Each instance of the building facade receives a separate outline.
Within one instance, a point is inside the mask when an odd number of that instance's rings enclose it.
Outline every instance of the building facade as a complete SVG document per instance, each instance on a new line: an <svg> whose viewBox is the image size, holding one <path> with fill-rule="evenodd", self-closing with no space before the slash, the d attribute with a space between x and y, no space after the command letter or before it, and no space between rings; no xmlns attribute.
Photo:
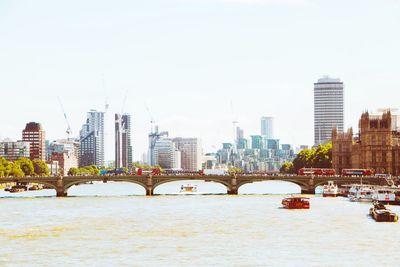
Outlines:
<svg viewBox="0 0 400 267"><path fill-rule="evenodd" d="M105 165L104 158L104 112L100 112L92 110L87 113L87 118L86 123L82 126L82 130L80 132L80 161L79 165L82 167L84 166L95 165L101 167Z"/></svg>
<svg viewBox="0 0 400 267"><path fill-rule="evenodd" d="M30 144L29 142L17 141L5 140L2 142L0 142L0 156L9 161L14 161L22 157L29 158L30 158Z"/></svg>
<svg viewBox="0 0 400 267"><path fill-rule="evenodd" d="M166 138L161 138L156 141L156 143L154 148L155 164L159 164L162 168L167 169L181 169L181 152L176 148L175 144L172 139Z"/></svg>
<svg viewBox="0 0 400 267"><path fill-rule="evenodd" d="M261 135L267 139L272 139L274 138L273 125L273 117L265 117L265 116L261 118Z"/></svg>
<svg viewBox="0 0 400 267"><path fill-rule="evenodd" d="M148 135L149 139L148 159L147 162L150 165L156 165L157 163L156 164L157 161L155 153L155 146L157 141L161 138L167 138L169 134L165 131L163 132L159 132L159 129L157 125L154 130L152 129L150 134Z"/></svg>
<svg viewBox="0 0 400 267"><path fill-rule="evenodd" d="M173 141L176 147L181 153L181 169L189 171L197 171L202 169L202 148L200 139L196 138L174 138Z"/></svg>
<svg viewBox="0 0 400 267"><path fill-rule="evenodd" d="M332 136L332 129L336 128L339 133L343 133L344 129L344 86L340 79L336 79L326 76L314 83L314 144L316 145L323 144L330 140Z"/></svg>
<svg viewBox="0 0 400 267"><path fill-rule="evenodd" d="M115 165L117 169L123 167L128 168L132 168L132 155L131 132L131 116L128 114L115 114Z"/></svg>
<svg viewBox="0 0 400 267"><path fill-rule="evenodd" d="M27 123L25 128L22 132L22 141L25 142L29 142L30 144L30 159L33 160L40 160L45 161L46 159L46 151L45 136L45 132L42 127L43 126L39 123L34 122L31 122Z"/></svg>
<svg viewBox="0 0 400 267"><path fill-rule="evenodd" d="M333 166L339 174L343 169L352 168L357 168L370 169L377 173L382 173L396 175L400 175L400 132L396 122L398 121L398 116L393 116L389 110L380 115L371 115L367 112L362 114L359 124L359 135L354 138L352 128L345 133L339 133L335 128L332 132L332 154Z"/></svg>

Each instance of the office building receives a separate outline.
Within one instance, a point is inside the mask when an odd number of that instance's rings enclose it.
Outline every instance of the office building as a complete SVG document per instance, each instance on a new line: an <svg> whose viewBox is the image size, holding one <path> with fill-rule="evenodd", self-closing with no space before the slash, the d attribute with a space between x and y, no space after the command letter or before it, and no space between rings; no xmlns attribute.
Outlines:
<svg viewBox="0 0 400 267"><path fill-rule="evenodd" d="M80 161L79 165L82 167L84 166L95 165L99 167L105 166L104 165L104 112L100 112L92 110L87 113L86 123L82 126L82 130L80 132Z"/></svg>
<svg viewBox="0 0 400 267"><path fill-rule="evenodd" d="M196 138L174 138L173 141L176 147L181 153L181 169L189 171L197 171L202 169L202 148L200 139Z"/></svg>
<svg viewBox="0 0 400 267"><path fill-rule="evenodd" d="M175 147L175 143L171 139L167 138L161 138L156 141L154 148L155 164L159 164L162 168L167 169L180 169L181 167L181 152Z"/></svg>
<svg viewBox="0 0 400 267"><path fill-rule="evenodd" d="M323 144L330 140L332 136L332 129L335 128L339 133L343 133L344 129L344 85L339 79L326 76L314 83L314 141L315 145Z"/></svg>
<svg viewBox="0 0 400 267"><path fill-rule="evenodd" d="M148 135L149 139L148 159L147 163L150 165L155 165L157 161L156 158L154 149L155 147L156 142L161 138L167 138L168 136L168 132L164 131L165 132L159 132L159 130L158 126L155 126L155 130L152 129L150 134Z"/></svg>
<svg viewBox="0 0 400 267"><path fill-rule="evenodd" d="M0 156L9 161L14 161L22 157L29 158L30 158L30 142L16 141L17 142L7 139L1 142L0 143Z"/></svg>
<svg viewBox="0 0 400 267"><path fill-rule="evenodd" d="M45 161L46 159L46 153L45 136L45 132L42 127L43 126L39 123L34 122L31 122L27 123L25 128L22 132L22 141L25 142L29 142L30 144L30 159L33 160L41 160Z"/></svg>
<svg viewBox="0 0 400 267"><path fill-rule="evenodd" d="M273 127L273 117L262 117L261 120L261 135L267 139L272 139L274 138Z"/></svg>
<svg viewBox="0 0 400 267"><path fill-rule="evenodd" d="M124 167L127 168L131 168L133 159L132 158L131 131L131 116L128 114L119 115L121 114L115 114L115 166L118 168Z"/></svg>

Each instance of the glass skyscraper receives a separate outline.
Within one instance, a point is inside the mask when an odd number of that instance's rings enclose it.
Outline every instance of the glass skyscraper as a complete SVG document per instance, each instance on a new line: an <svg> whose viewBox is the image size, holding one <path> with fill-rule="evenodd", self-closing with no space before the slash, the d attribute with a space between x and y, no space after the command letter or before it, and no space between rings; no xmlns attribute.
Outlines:
<svg viewBox="0 0 400 267"><path fill-rule="evenodd" d="M314 141L315 145L319 145L331 140L333 128L337 128L338 132L342 133L344 130L344 84L337 78L331 78L325 75L323 78L319 79L317 83L314 83Z"/></svg>
<svg viewBox="0 0 400 267"><path fill-rule="evenodd" d="M272 139L274 138L273 127L273 117L262 117L261 120L261 135L266 139Z"/></svg>
<svg viewBox="0 0 400 267"><path fill-rule="evenodd" d="M86 123L82 126L82 130L80 132L80 167L86 166L93 165L100 167L104 166L104 112L99 112L94 110L90 110L87 114L87 118Z"/></svg>

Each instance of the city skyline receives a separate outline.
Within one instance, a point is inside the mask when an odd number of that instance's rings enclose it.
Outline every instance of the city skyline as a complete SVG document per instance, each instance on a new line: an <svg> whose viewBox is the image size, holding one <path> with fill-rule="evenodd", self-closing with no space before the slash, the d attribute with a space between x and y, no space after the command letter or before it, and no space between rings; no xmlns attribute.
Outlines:
<svg viewBox="0 0 400 267"><path fill-rule="evenodd" d="M46 130L47 140L66 138L66 124L56 96L61 97L73 131L73 136L77 136L86 112L91 109L104 110L106 99L110 106L106 116L106 160L114 159L113 114L120 112L124 92L129 91L125 111L131 114L135 125L133 141L135 160L140 160L143 152L147 151L147 136L150 131L150 117L146 110L147 105L161 129L168 129L172 136L197 137L202 139L205 151L216 151L220 144L232 139L232 113L230 105L232 101L239 126L249 134L259 133L259 116L274 116L275 135L284 143L313 145L313 83L324 75L339 77L346 83L345 128L357 125L359 114L366 110L374 111L379 108L398 107L400 82L397 78L400 38L392 33L397 31L400 5L391 1L382 2L366 1L361 5L340 0L334 3L309 1L194 1L150 1L147 5L136 2L117 1L113 6L115 13L102 1L80 3L72 1L67 4L48 3L44 1L15 3L4 1L0 4L0 31L3 39L0 43L0 70L3 74L0 85L4 100L1 111L13 111L12 116L3 116L0 138L18 139L20 132L28 121L39 121ZM336 20L337 11L342 16L340 21ZM270 25L281 25L278 31ZM72 21L69 11L76 15ZM23 107L17 109L15 103ZM47 10L41 9L44 3Z"/></svg>

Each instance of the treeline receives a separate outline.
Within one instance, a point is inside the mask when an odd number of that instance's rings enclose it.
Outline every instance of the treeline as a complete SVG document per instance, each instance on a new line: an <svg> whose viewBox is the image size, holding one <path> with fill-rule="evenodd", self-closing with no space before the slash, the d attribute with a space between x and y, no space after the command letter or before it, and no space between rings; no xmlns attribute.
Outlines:
<svg viewBox="0 0 400 267"><path fill-rule="evenodd" d="M88 166L79 168L75 168L75 167L69 169L68 174L69 175L98 175L100 174L100 170L97 166L93 165Z"/></svg>
<svg viewBox="0 0 400 267"><path fill-rule="evenodd" d="M31 161L30 159L26 158L20 158L13 162L9 161L2 157L0 157L0 177L15 177L36 176L40 176L49 175L49 170L47 165L44 161L40 160L35 160Z"/></svg>
<svg viewBox="0 0 400 267"><path fill-rule="evenodd" d="M279 171L282 173L291 173L293 174L298 172L302 168L332 168L332 145L333 144L329 143L324 145L319 145L317 148L305 149L300 152L292 162L285 162Z"/></svg>

